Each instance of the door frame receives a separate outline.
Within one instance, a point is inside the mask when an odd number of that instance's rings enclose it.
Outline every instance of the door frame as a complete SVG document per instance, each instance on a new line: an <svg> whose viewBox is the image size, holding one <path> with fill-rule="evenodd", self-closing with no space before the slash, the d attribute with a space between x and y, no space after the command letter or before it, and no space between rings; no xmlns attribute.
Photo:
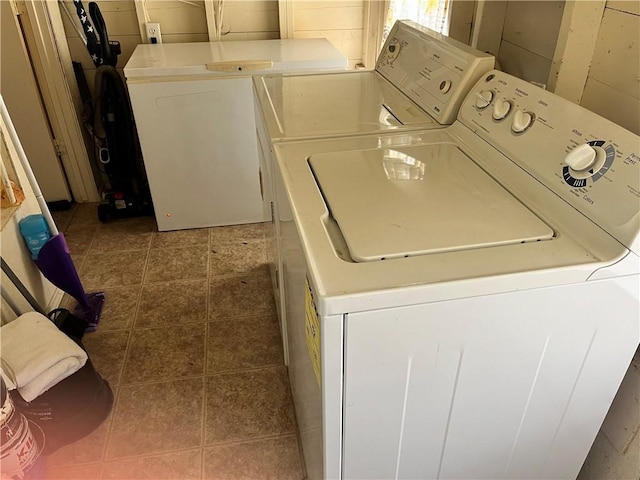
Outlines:
<svg viewBox="0 0 640 480"><path fill-rule="evenodd" d="M100 197L84 140L78 114L81 109L81 101L57 0L11 0L14 15L19 17L24 41L27 46L36 78L41 91L46 113L52 128L56 150L60 156L74 200L79 203L100 201Z"/></svg>

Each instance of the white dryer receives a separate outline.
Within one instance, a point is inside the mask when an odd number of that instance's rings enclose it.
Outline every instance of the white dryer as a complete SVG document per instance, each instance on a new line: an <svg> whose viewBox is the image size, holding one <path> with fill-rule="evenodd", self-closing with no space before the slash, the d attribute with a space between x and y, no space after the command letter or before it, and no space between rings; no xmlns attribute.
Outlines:
<svg viewBox="0 0 640 480"><path fill-rule="evenodd" d="M347 59L327 39L288 39L197 43L138 45L124 69L152 197L158 227L160 231L260 222L264 221L258 169L258 152L252 91L251 75L259 73L327 71L347 69Z"/></svg>
<svg viewBox="0 0 640 480"><path fill-rule="evenodd" d="M308 75L289 74L256 76L253 83L256 100L256 119L260 148L260 161L264 215L267 220L277 214L278 205L274 202L272 181L274 142L390 132L401 132L422 129L441 128L453 122L462 101L469 90L481 76L494 67L494 57L410 21L397 21L380 53L375 71L355 71ZM285 314L281 306L283 302L278 254L278 233L275 226L267 224L268 257L282 329L286 363L288 359Z"/></svg>
<svg viewBox="0 0 640 480"><path fill-rule="evenodd" d="M445 129L275 143L275 177L279 216L289 349L289 372L308 478L347 479L575 479L640 341L640 137L547 91L495 70L483 76L467 96L453 125Z"/></svg>

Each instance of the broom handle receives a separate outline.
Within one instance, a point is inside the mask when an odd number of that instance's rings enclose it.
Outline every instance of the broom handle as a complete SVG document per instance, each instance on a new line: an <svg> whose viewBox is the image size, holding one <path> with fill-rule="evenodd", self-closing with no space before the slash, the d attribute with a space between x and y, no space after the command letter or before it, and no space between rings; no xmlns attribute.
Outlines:
<svg viewBox="0 0 640 480"><path fill-rule="evenodd" d="M39 206L52 236L56 236L59 233L36 179L22 146L14 126L9 115L2 95L0 95L0 107L2 119L8 131L12 142L18 154L19 160L24 170L35 195Z"/></svg>
<svg viewBox="0 0 640 480"><path fill-rule="evenodd" d="M12 283L31 306L34 310L44 315L47 315L37 301L13 271L2 257L0 257L0 264L1 270L5 273ZM20 310L14 309L15 303L10 305L16 314L20 314ZM5 294L5 289L3 289L2 296L6 301Z"/></svg>

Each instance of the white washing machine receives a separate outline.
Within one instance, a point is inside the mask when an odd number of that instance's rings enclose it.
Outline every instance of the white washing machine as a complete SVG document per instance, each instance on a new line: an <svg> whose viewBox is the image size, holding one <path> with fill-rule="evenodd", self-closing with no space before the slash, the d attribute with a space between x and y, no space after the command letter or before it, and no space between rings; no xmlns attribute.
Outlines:
<svg viewBox="0 0 640 480"><path fill-rule="evenodd" d="M581 107L507 74L493 71L483 76L467 96L453 125L444 129L275 143L275 175L289 348L289 372L306 466L310 479L574 479L578 473L640 341L640 138Z"/></svg>
<svg viewBox="0 0 640 480"><path fill-rule="evenodd" d="M150 187L158 227L160 231L260 222L264 220L260 190L257 143L251 77L254 73L305 72L347 69L348 61L327 39L290 39L199 43L138 45L124 69Z"/></svg>
<svg viewBox="0 0 640 480"><path fill-rule="evenodd" d="M258 132L264 215L266 219L272 219L277 210L272 191L273 142L438 128L452 123L466 94L479 78L494 67L494 57L410 21L397 21L380 53L375 71L356 71L308 75L287 74L258 76L254 77L254 91L256 98L256 120ZM275 226L267 224L268 259L281 323L286 363L288 359L286 336L286 321L280 284L277 234Z"/></svg>

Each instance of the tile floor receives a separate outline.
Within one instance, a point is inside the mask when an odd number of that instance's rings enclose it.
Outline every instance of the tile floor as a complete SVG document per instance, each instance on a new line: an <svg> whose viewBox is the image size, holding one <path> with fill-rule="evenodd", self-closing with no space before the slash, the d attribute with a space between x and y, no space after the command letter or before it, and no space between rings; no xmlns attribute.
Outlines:
<svg viewBox="0 0 640 480"><path fill-rule="evenodd" d="M75 479L297 479L304 478L292 401L271 288L261 224L172 232L157 232L153 218L119 219L103 225L98 222L95 204L81 204L68 211L55 213L57 225L65 234L86 291L104 291L107 297L98 332L85 335L85 346L97 370L110 382L116 398L110 418L89 436L45 458L46 478Z"/></svg>

